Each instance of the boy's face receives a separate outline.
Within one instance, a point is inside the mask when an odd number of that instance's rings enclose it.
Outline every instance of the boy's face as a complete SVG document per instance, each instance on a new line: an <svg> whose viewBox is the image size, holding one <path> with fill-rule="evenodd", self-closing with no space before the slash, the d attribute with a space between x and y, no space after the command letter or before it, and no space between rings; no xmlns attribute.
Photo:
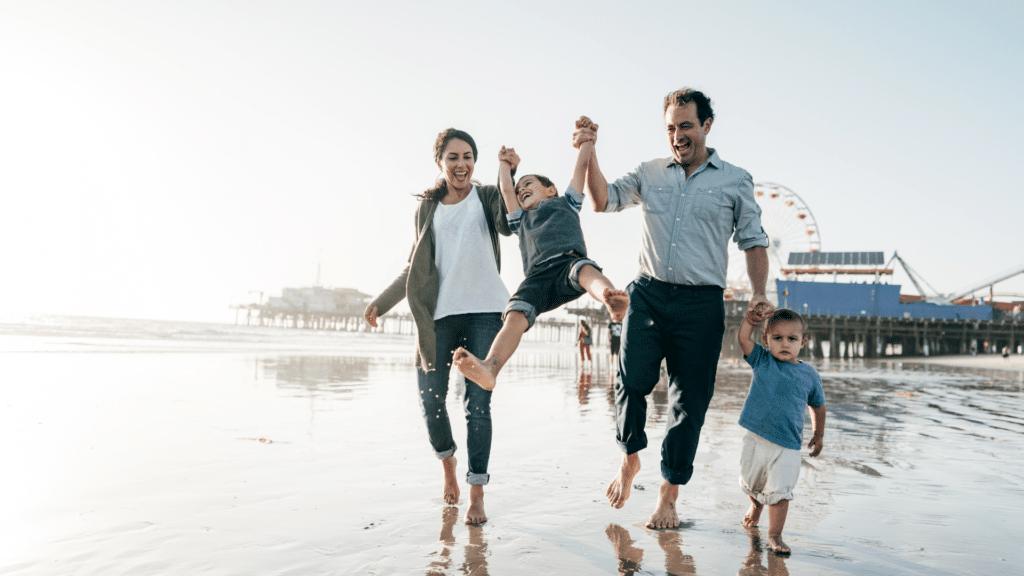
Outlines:
<svg viewBox="0 0 1024 576"><path fill-rule="evenodd" d="M800 351L807 341L803 333L803 328L801 322L794 320L776 322L765 334L765 343L772 356L778 361L794 363L799 363L798 356Z"/></svg>
<svg viewBox="0 0 1024 576"><path fill-rule="evenodd" d="M525 177L516 184L516 196L520 206L525 212L539 205L543 200L557 196L557 189L553 186L543 186L538 179L531 175Z"/></svg>

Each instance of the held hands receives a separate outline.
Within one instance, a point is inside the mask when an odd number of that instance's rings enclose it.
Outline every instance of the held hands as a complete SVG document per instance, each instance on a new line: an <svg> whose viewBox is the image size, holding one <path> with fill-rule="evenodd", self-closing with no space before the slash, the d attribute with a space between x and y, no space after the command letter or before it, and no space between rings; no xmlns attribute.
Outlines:
<svg viewBox="0 0 1024 576"><path fill-rule="evenodd" d="M508 164L510 170L515 170L520 162L520 158L513 148L506 148L503 145L499 152L498 158L500 163L501 162Z"/></svg>
<svg viewBox="0 0 1024 576"><path fill-rule="evenodd" d="M575 123L575 129L573 135L573 146L578 149L584 142L592 142L596 145L598 125L586 116L581 116Z"/></svg>
<svg viewBox="0 0 1024 576"><path fill-rule="evenodd" d="M378 309L374 304L369 304L364 312L364 319L370 326L375 328L378 327L377 319L379 318L380 314Z"/></svg>
<svg viewBox="0 0 1024 576"><path fill-rule="evenodd" d="M758 325L764 320L770 317L776 308L769 302L764 294L755 294L749 303L746 316L746 320L750 322L754 325Z"/></svg>
<svg viewBox="0 0 1024 576"><path fill-rule="evenodd" d="M808 446L811 450L809 456L813 457L817 457L821 452L823 448L823 437L820 435L814 435L808 444Z"/></svg>

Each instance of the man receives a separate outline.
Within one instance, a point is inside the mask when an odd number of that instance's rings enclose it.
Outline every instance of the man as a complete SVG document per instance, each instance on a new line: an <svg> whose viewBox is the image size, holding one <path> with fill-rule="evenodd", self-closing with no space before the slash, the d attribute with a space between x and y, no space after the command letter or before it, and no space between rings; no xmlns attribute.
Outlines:
<svg viewBox="0 0 1024 576"><path fill-rule="evenodd" d="M715 117L709 99L699 91L686 88L668 94L664 100L664 117L672 157L647 162L609 185L600 171L595 154L589 168L587 185L596 212L614 212L642 204L644 217L639 275L627 288L631 300L624 326L615 387L617 440L624 454L619 472L605 493L612 507L621 508L629 496L632 482L640 467L639 451L646 447L646 397L659 381L662 359L666 360L671 407L662 448L661 472L663 477L657 507L645 526L649 528L670 528L680 525L675 506L679 486L690 481L700 432L712 394L724 333L723 291L726 283L728 241L731 235L745 253L748 274L754 293L749 306L763 319L774 309L765 296L768 239L761 226L759 208L754 198L752 177L746 171L725 162L705 142ZM574 144L596 139L596 129L581 121L574 134Z"/></svg>

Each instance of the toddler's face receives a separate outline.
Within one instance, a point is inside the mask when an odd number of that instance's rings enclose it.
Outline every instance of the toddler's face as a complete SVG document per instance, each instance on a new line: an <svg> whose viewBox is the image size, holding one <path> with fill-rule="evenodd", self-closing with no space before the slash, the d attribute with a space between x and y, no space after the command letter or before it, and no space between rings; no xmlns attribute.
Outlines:
<svg viewBox="0 0 1024 576"><path fill-rule="evenodd" d="M803 326L798 320L779 321L773 325L765 335L765 343L770 353L776 360L793 363L799 363L798 356L800 351L807 341L803 333Z"/></svg>
<svg viewBox="0 0 1024 576"><path fill-rule="evenodd" d="M543 200L557 196L557 189L553 186L544 186L533 176L525 176L516 186L516 196L521 208L525 211L529 210L540 204Z"/></svg>

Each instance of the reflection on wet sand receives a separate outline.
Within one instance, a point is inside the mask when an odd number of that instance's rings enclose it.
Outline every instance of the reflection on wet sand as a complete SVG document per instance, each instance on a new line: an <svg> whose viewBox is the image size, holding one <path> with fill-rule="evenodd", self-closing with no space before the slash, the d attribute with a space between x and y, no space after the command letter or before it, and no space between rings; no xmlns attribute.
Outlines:
<svg viewBox="0 0 1024 576"><path fill-rule="evenodd" d="M750 538L750 549L737 575L742 576L789 576L785 558L772 553L767 553L767 566L761 561L765 547L762 541L759 529L755 527L747 530Z"/></svg>
<svg viewBox="0 0 1024 576"><path fill-rule="evenodd" d="M644 550L638 547L626 529L616 524L609 524L605 531L612 545L615 555L618 560L618 572L620 576L633 576L643 569ZM672 576L697 574L693 556L682 553L682 533L678 530L647 531L655 535L659 546L665 554L665 571Z"/></svg>
<svg viewBox="0 0 1024 576"><path fill-rule="evenodd" d="M442 545L440 550L429 555L433 558L426 567L426 575L431 576L444 576L449 573L452 563L452 553L456 543L454 530L459 518L459 509L454 506L444 506L442 513L442 520L439 541ZM487 543L484 537L483 527L478 525L468 525L468 542L464 549L464 560L461 567L461 573L476 576L489 576L487 559L489 555Z"/></svg>

